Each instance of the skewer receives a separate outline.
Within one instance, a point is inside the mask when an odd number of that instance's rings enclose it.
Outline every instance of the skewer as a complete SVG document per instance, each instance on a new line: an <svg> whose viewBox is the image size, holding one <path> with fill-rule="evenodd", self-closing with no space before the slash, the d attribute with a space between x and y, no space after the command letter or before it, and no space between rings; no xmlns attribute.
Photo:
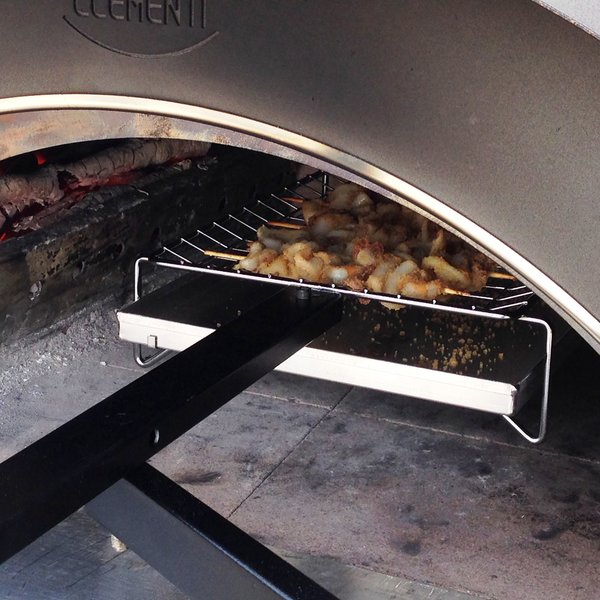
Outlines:
<svg viewBox="0 0 600 600"><path fill-rule="evenodd" d="M280 221L268 221L267 224L272 227L277 227L287 229L300 230L306 228L306 224L295 223ZM491 271L488 275L489 278L514 281L517 279L514 275L507 273L495 271ZM283 198L286 200L297 200L302 203L302 199Z"/></svg>
<svg viewBox="0 0 600 600"><path fill-rule="evenodd" d="M279 221L268 221L267 224L272 227L276 227L288 229L299 230L307 228L305 224L287 222ZM505 280L516 281L517 278L514 275L507 273L495 271L491 271L488 275L489 278Z"/></svg>
<svg viewBox="0 0 600 600"><path fill-rule="evenodd" d="M282 197L282 200L289 202L291 202L297 204L301 204L305 201L304 200L303 198L293 197Z"/></svg>
<svg viewBox="0 0 600 600"><path fill-rule="evenodd" d="M471 293L466 291L457 290L452 288L446 288L443 288L442 294L451 295L463 296L467 297L471 297Z"/></svg>
<svg viewBox="0 0 600 600"><path fill-rule="evenodd" d="M490 278L509 280L515 281L517 279L514 275L507 273L493 271L488 274L489 279Z"/></svg>
<svg viewBox="0 0 600 600"><path fill-rule="evenodd" d="M305 224L287 222L279 221L267 221L267 225L275 227L298 230L307 228Z"/></svg>
<svg viewBox="0 0 600 600"><path fill-rule="evenodd" d="M239 261L245 258L247 254L239 254L233 253L214 250L203 250L203 252L206 256L228 260Z"/></svg>
<svg viewBox="0 0 600 600"><path fill-rule="evenodd" d="M225 252L214 250L203 250L204 254L211 257L224 259L226 260L239 261L245 258L247 254L237 253ZM448 288L444 288L442 293L448 295L455 295L469 297L472 295L469 292L457 290L452 288Z"/></svg>

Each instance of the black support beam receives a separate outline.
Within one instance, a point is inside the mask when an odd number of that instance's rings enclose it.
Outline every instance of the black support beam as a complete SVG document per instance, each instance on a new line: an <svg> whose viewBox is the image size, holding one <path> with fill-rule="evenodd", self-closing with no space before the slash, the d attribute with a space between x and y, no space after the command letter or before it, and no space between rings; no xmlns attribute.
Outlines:
<svg viewBox="0 0 600 600"><path fill-rule="evenodd" d="M277 290L263 302L199 342L23 450L0 465L0 561L5 560L130 472L279 364L340 319L341 299L335 294L314 295L308 299L299 299L293 289Z"/></svg>
<svg viewBox="0 0 600 600"><path fill-rule="evenodd" d="M149 465L144 465L109 488L86 506L86 511L153 567L194 600L335 600L335 597L168 478Z"/></svg>

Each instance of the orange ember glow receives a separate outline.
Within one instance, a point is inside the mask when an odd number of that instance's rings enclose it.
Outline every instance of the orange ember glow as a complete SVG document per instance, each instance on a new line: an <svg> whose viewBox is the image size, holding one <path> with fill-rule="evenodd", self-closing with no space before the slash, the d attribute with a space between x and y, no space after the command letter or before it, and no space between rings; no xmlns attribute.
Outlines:
<svg viewBox="0 0 600 600"><path fill-rule="evenodd" d="M137 179L141 175L137 172L133 171L130 171L126 173L112 175L106 182L104 185L125 185Z"/></svg>
<svg viewBox="0 0 600 600"><path fill-rule="evenodd" d="M47 160L48 160L44 153L40 151L36 151L35 154L36 161L38 166L42 166L42 165L46 164Z"/></svg>

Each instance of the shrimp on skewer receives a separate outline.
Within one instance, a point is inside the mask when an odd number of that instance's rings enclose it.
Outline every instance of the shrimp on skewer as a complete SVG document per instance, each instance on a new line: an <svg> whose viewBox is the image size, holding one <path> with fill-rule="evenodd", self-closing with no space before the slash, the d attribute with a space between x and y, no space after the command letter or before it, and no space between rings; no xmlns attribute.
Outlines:
<svg viewBox="0 0 600 600"><path fill-rule="evenodd" d="M254 272L327 284L345 285L350 288L431 301L447 294L466 295L485 286L493 268L491 261L458 238L424 217L394 202L379 198L373 199L357 184L344 184L332 191L325 199L302 200L301 207L306 225L289 226L277 222L258 228L258 241L250 244L248 255L237 263L236 268Z"/></svg>

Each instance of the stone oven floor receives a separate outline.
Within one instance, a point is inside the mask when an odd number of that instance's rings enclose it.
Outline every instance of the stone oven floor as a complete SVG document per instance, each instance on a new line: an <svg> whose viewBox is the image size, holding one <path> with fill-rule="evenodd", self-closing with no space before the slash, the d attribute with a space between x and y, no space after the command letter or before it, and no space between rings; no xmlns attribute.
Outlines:
<svg viewBox="0 0 600 600"><path fill-rule="evenodd" d="M152 463L229 519L284 556L344 600L439 599L586 599L598 597L600 536L600 417L598 406L598 356L584 349L575 355L554 382L548 441L536 448L523 443L497 417L330 383L279 374L266 377L155 457ZM118 341L114 302L104 302L76 316L45 337L0 349L0 460L7 457L144 373L133 363L130 346ZM111 544L111 536L83 512L78 512L0 567L0 598L178 599L186 597L130 551Z"/></svg>

